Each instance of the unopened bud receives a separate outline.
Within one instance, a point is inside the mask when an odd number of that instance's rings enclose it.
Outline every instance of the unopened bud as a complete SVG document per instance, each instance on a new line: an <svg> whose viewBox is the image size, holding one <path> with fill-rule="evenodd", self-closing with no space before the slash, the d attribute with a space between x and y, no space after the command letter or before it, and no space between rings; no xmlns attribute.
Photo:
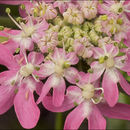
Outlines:
<svg viewBox="0 0 130 130"><path fill-rule="evenodd" d="M8 14L10 14L11 11L10 8L6 8L5 12Z"/></svg>

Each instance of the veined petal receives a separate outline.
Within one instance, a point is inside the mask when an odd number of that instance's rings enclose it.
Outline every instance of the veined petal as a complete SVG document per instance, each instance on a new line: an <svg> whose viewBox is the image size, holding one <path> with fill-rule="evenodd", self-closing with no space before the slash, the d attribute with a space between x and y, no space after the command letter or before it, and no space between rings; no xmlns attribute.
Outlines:
<svg viewBox="0 0 130 130"><path fill-rule="evenodd" d="M43 54L36 52L31 52L30 54L29 52L28 59L29 63L30 62L34 65L38 65L42 63L44 59L44 58Z"/></svg>
<svg viewBox="0 0 130 130"><path fill-rule="evenodd" d="M20 88L14 100L14 105L15 111L19 121L22 126L23 127L27 129L31 129L31 128L35 127L39 119L40 113L40 111L36 104L34 100L33 93L34 92L30 92L27 88L26 90L26 86L22 85L24 86L20 86Z"/></svg>
<svg viewBox="0 0 130 130"><path fill-rule="evenodd" d="M112 107L117 103L118 99L118 92L117 81L113 79L113 77L114 76L112 72L111 74L111 71L108 72L107 70L104 74L102 84L102 86L104 90L104 97L110 106ZM116 77L114 77L115 78L116 80Z"/></svg>
<svg viewBox="0 0 130 130"><path fill-rule="evenodd" d="M94 58L99 59L100 57L104 56L104 52L102 48L96 47L93 48L94 54Z"/></svg>
<svg viewBox="0 0 130 130"><path fill-rule="evenodd" d="M55 68L54 70L55 65L52 61L48 61L46 62L40 66L40 69L38 73L41 73L39 74L43 77L47 77L55 72Z"/></svg>
<svg viewBox="0 0 130 130"><path fill-rule="evenodd" d="M8 109L11 109L9 108L13 106L14 98L16 94L15 91L16 87L12 86L6 86L0 85L0 114L2 114L6 112L7 110L8 112Z"/></svg>
<svg viewBox="0 0 130 130"><path fill-rule="evenodd" d="M88 118L88 128L91 130L98 129L101 130L99 129L104 130L106 129L106 121L99 110L95 105L93 105L91 113Z"/></svg>
<svg viewBox="0 0 130 130"><path fill-rule="evenodd" d="M73 108L74 106L74 104L70 98L69 99L67 95L66 97L65 95L64 100L61 106L57 107L53 105L53 103L52 96L48 96L44 97L44 98L42 102L43 106L48 110L54 112L64 112Z"/></svg>
<svg viewBox="0 0 130 130"><path fill-rule="evenodd" d="M77 64L79 60L77 56L76 57L76 53L72 52L68 53L66 56L66 60L70 62L71 64L72 65Z"/></svg>
<svg viewBox="0 0 130 130"><path fill-rule="evenodd" d="M129 113L130 109L130 105L119 103L118 103L113 107L109 107L107 104L103 103L105 104L101 103L103 104L99 104L98 107L104 116L105 116L109 118L120 119L126 120L130 120L130 111Z"/></svg>
<svg viewBox="0 0 130 130"><path fill-rule="evenodd" d="M120 72L118 72L120 80L119 81L120 84L124 91L129 95L130 95L130 84L128 83Z"/></svg>
<svg viewBox="0 0 130 130"><path fill-rule="evenodd" d="M71 129L76 130L78 129L85 118L83 111L83 104L81 104L75 108L72 112L70 112L65 121L64 130L66 130L70 129L73 130Z"/></svg>
<svg viewBox="0 0 130 130"><path fill-rule="evenodd" d="M76 69L73 67L69 67L69 68L65 70L64 75L68 82L69 81L71 83L75 84L77 82L75 81L79 79L79 75L77 69Z"/></svg>
<svg viewBox="0 0 130 130"><path fill-rule="evenodd" d="M14 59L13 55L12 54L4 45L0 45L0 64L7 66L8 68L13 70L14 69L18 68L19 66L18 65Z"/></svg>
<svg viewBox="0 0 130 130"><path fill-rule="evenodd" d="M58 86L57 84L54 88L53 86L53 102L54 106L58 106L57 107L61 106L64 100L65 90L66 87L65 82L63 78L60 78L60 80L58 84Z"/></svg>

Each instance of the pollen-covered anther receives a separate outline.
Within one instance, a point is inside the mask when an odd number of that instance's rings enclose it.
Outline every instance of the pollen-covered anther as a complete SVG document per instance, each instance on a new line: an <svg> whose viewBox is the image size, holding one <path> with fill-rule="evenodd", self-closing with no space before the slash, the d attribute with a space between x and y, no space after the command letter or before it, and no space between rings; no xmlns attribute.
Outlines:
<svg viewBox="0 0 130 130"><path fill-rule="evenodd" d="M30 63L27 64L21 67L20 72L20 74L24 77L26 77L33 73L34 69L34 66Z"/></svg>
<svg viewBox="0 0 130 130"><path fill-rule="evenodd" d="M91 99L94 95L95 88L94 87L92 84L88 84L86 85L85 85L81 88L83 88L82 94L83 98L87 99L87 100Z"/></svg>

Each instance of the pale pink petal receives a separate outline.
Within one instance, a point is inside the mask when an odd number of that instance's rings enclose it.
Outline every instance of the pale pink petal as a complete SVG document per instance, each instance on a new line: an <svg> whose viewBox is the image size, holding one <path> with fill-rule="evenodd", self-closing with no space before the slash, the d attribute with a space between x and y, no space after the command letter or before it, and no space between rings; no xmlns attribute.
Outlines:
<svg viewBox="0 0 130 130"><path fill-rule="evenodd" d="M52 61L48 61L46 62L40 66L40 69L38 73L43 77L47 77L55 72L55 68L54 70L55 65Z"/></svg>
<svg viewBox="0 0 130 130"><path fill-rule="evenodd" d="M69 67L69 68L65 70L64 75L68 82L69 81L71 83L75 84L77 82L75 81L79 79L79 75L77 69L76 69L73 67Z"/></svg>
<svg viewBox="0 0 130 130"><path fill-rule="evenodd" d="M96 61L91 64L91 68L93 71L93 73L87 73L85 77L83 78L87 78L85 79L90 81L88 82L92 82L95 81L100 78L103 73L105 69L104 65L102 64L98 64L100 63Z"/></svg>
<svg viewBox="0 0 130 130"><path fill-rule="evenodd" d="M113 77L109 77L114 75L111 74L111 75L107 72L105 72L103 77L102 86L104 90L104 97L110 106L112 107L117 103L118 99L118 90L117 83L118 82L114 81L115 80L111 78Z"/></svg>
<svg viewBox="0 0 130 130"><path fill-rule="evenodd" d="M119 71L119 75L120 79L119 82L124 91L129 95L130 95L130 85L125 79L121 73Z"/></svg>
<svg viewBox="0 0 130 130"><path fill-rule="evenodd" d="M54 53L52 57L54 60L55 61L60 60L65 58L65 51L64 53L63 49L59 48L55 48Z"/></svg>
<svg viewBox="0 0 130 130"><path fill-rule="evenodd" d="M8 71L4 71L0 73L0 84L1 84L5 82L6 82L6 83L10 81L10 83L12 78L12 81L14 77L15 78L17 71L14 71L10 70Z"/></svg>
<svg viewBox="0 0 130 130"><path fill-rule="evenodd" d="M66 56L66 60L70 62L71 64L72 65L77 64L79 60L77 56L76 57L76 53L72 52L68 53Z"/></svg>
<svg viewBox="0 0 130 130"><path fill-rule="evenodd" d="M75 108L72 112L70 112L65 121L64 130L77 130L78 129L85 118L83 111L83 104L81 104Z"/></svg>
<svg viewBox="0 0 130 130"><path fill-rule="evenodd" d="M48 110L54 112L64 112L73 108L74 106L74 104L71 99L66 96L65 97L63 102L61 106L57 107L53 105L53 103L52 96L48 96L44 97L44 98L42 102L43 106Z"/></svg>
<svg viewBox="0 0 130 130"><path fill-rule="evenodd" d="M0 45L0 64L4 65L10 69L13 69L11 70L16 69L19 67L15 60L14 59L13 55L12 54L4 45Z"/></svg>
<svg viewBox="0 0 130 130"><path fill-rule="evenodd" d="M43 54L36 52L32 52L30 53L29 53L28 57L28 61L34 65L38 65L42 63L44 59L44 58Z"/></svg>
<svg viewBox="0 0 130 130"><path fill-rule="evenodd" d="M63 78L60 78L60 80L58 84L54 87L53 88L53 102L54 106L58 107L61 106L64 100L65 90L66 87L65 82Z"/></svg>
<svg viewBox="0 0 130 130"><path fill-rule="evenodd" d="M103 115L109 118L120 119L126 120L130 120L130 111L129 113L130 109L130 105L119 103L117 103L114 107L110 107L106 104L99 104L98 106Z"/></svg>
<svg viewBox="0 0 130 130"><path fill-rule="evenodd" d="M15 92L16 87L12 86L11 85L7 86L0 85L0 114L2 114L9 110L11 106L12 108L13 104L13 103L15 95L16 95Z"/></svg>
<svg viewBox="0 0 130 130"><path fill-rule="evenodd" d="M6 1L1 0L0 3L0 4L4 4L17 5L21 4L26 1L23 0L21 1L16 1L4 0ZM29 1L30 0L28 0L28 1Z"/></svg>
<svg viewBox="0 0 130 130"><path fill-rule="evenodd" d="M105 130L106 128L106 121L99 110L95 105L93 105L91 113L88 118L88 128L91 130L95 130L96 129L101 130Z"/></svg>
<svg viewBox="0 0 130 130"><path fill-rule="evenodd" d="M111 54L113 57L116 56L119 52L119 51L118 47L116 47L112 44L106 44L105 48L106 48L107 53Z"/></svg>
<svg viewBox="0 0 130 130"><path fill-rule="evenodd" d="M104 50L101 48L97 47L93 47L94 57L94 58L98 59L103 56L104 56Z"/></svg>
<svg viewBox="0 0 130 130"><path fill-rule="evenodd" d="M23 88L27 86L21 86L21 87L18 92L14 100L14 105L15 111L19 121L23 128L30 129L36 126L37 123L39 119L40 113L40 111L36 104L34 100L33 93L28 90L29 89Z"/></svg>

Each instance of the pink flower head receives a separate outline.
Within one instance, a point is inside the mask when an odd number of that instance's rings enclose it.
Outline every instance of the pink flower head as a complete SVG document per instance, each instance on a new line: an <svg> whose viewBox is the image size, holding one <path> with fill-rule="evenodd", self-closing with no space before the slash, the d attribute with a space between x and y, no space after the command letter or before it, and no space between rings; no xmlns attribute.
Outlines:
<svg viewBox="0 0 130 130"><path fill-rule="evenodd" d="M38 71L38 69L37 69L42 62L43 61L43 57L42 54L34 52L31 52L28 57L28 61L22 54L20 55L13 56L11 53L5 46L1 45L0 46L0 53L1 51L0 60L0 64L1 64L7 67L10 70L5 71L1 73L0 74L0 114L2 114L4 113L14 104L15 111L19 121L21 125L25 128L33 128L37 124L40 114L39 108L37 106L34 99L33 92L39 90L39 88L43 86L42 82L41 82L36 78L35 74L35 70Z"/></svg>
<svg viewBox="0 0 130 130"><path fill-rule="evenodd" d="M92 77L91 80L93 81L99 78L100 78L104 71L105 71L103 78L102 85L102 86L104 90L104 96L106 100L111 107L115 105L117 103L118 97L118 90L117 83L119 82L121 86L124 90L126 93L130 95L130 86L127 82L122 75L119 70L122 70L126 72L130 72L130 62L126 62L127 58L127 56L126 55L122 56L117 56L119 52L118 48L111 44L107 44L102 47L104 48L100 48L96 47L92 50L94 50L94 55L95 59L97 59L100 61L96 61L91 64L91 69L92 67L93 73L89 75L93 76Z"/></svg>
<svg viewBox="0 0 130 130"><path fill-rule="evenodd" d="M43 100L43 102L42 102L45 108L53 112L63 112L73 108L72 112L70 112L65 121L64 128L65 130L68 129L73 129L77 130L80 126L85 118L89 119L88 120L88 126L89 130L96 129L105 129L106 127L106 121L104 117L102 116L106 116L110 118L116 118L130 120L130 114L127 113L129 113L130 105L121 104L119 103L112 108L107 105L102 99L103 99L102 95L103 89L101 88L96 87L96 89L94 84L90 82L85 82L90 80L82 77L79 81L78 87L76 86L71 86L67 88L67 91L64 102L63 102L62 106L58 107L55 107L52 103L52 97L50 96L46 96Z"/></svg>
<svg viewBox="0 0 130 130"><path fill-rule="evenodd" d="M77 74L77 70L75 68L71 67L70 66L78 63L78 59L73 51L67 54L61 49L55 48L54 54L52 55L51 59L47 61L43 64L41 72L44 77L49 77L45 83L42 90L41 94L38 100L38 103L43 100L43 99L48 93L51 88L53 88L53 104L56 106L60 106L62 103L64 99L65 88L66 88L64 77L71 83L75 83L76 82Z"/></svg>

